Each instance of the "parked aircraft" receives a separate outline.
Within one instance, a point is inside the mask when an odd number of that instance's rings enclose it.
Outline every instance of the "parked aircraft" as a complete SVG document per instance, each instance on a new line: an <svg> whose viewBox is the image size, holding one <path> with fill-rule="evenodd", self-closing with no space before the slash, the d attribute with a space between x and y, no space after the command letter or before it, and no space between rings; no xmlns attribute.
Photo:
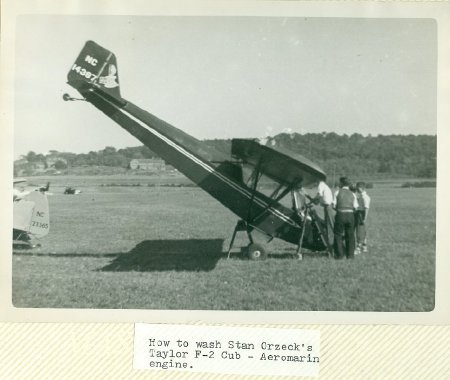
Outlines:
<svg viewBox="0 0 450 380"><path fill-rule="evenodd" d="M33 244L34 238L42 238L48 234L50 225L49 220L49 209L47 196L46 194L49 189L49 183L45 186L36 187L31 189L19 189L17 185L26 183L25 179L14 179L13 206L13 248L34 248L40 244Z"/></svg>
<svg viewBox="0 0 450 380"><path fill-rule="evenodd" d="M237 232L246 231L249 241L246 251L250 259L263 259L267 255L265 247L260 241L268 242L275 237L297 245L298 258L301 258L301 247L317 251L329 250L323 231L324 222L316 215L310 202L307 206L307 215L300 216L295 210L282 204L282 199L300 185L304 187L312 186L327 177L321 168L308 159L288 151L264 146L253 140L236 139L232 140L231 156L226 156L212 150L200 141L133 104L121 96L116 58L114 54L92 41L87 41L84 47L68 73L68 84L76 89L81 95L81 99L64 94L63 100L84 100L90 103L109 117L225 206L240 218L234 230L228 253L230 254ZM271 179L277 185L270 194L265 194L261 189L261 181L263 177ZM251 174L245 178L243 168L251 168Z"/></svg>
<svg viewBox="0 0 450 380"><path fill-rule="evenodd" d="M73 188L74 187L67 186L69 187L66 187L63 193L63 194L68 195L77 195L81 193L81 190Z"/></svg>

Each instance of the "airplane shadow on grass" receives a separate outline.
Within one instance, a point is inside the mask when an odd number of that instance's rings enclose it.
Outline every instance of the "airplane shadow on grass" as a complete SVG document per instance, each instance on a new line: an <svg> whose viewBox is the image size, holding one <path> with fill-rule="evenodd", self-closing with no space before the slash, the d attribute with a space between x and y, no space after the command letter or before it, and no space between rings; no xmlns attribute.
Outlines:
<svg viewBox="0 0 450 380"><path fill-rule="evenodd" d="M63 258L79 258L88 257L97 259L104 258L112 258L111 262L96 271L113 272L120 272L137 271L141 272L164 271L211 271L215 268L219 260L226 259L228 253L223 251L224 239L187 239L185 240L146 240L136 245L133 249L128 252L120 253L48 253L24 251L15 251L14 256L27 256ZM291 260L296 258L294 247L287 252L275 254L268 254L268 259L286 259ZM234 260L249 260L244 251L233 252L230 259ZM321 253L303 252L304 258L322 258L326 257L326 253Z"/></svg>
<svg viewBox="0 0 450 380"><path fill-rule="evenodd" d="M219 260L227 257L227 253L223 251L223 247L224 239L191 239L187 240L147 240L140 243L129 252L120 254L109 264L98 271L173 271L210 271L215 268ZM276 254L267 256L272 259L291 259L297 256L293 253ZM232 254L233 259L248 260L247 256L240 252ZM319 255L305 252L304 256L319 257L325 254Z"/></svg>
<svg viewBox="0 0 450 380"><path fill-rule="evenodd" d="M224 239L190 239L188 240L147 240L140 243L129 252L117 255L111 263L98 270L101 271L111 271L115 272L128 271L140 271L144 272L151 271L210 271L214 269L217 263L223 256L222 248Z"/></svg>

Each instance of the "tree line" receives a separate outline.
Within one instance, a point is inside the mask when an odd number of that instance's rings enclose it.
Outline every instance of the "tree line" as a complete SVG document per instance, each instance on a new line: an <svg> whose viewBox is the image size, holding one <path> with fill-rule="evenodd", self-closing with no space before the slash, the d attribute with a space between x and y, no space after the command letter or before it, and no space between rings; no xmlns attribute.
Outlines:
<svg viewBox="0 0 450 380"><path fill-rule="evenodd" d="M351 135L339 135L335 133L323 133L319 134L315 133L303 134L281 134L274 137L274 142L269 141L268 144L274 144L298 153L318 163L328 175L346 173L352 176L364 177L377 176L383 177L390 176L408 176L424 178L436 178L436 161L437 135L391 135L365 136L355 133Z"/></svg>
<svg viewBox="0 0 450 380"><path fill-rule="evenodd" d="M283 133L267 139L266 145L283 148L304 156L320 165L329 176L339 176L344 173L356 177L382 177L405 176L424 178L434 178L436 174L436 153L437 135L391 135L365 136L355 133L351 135L341 135L323 132L324 133L291 134ZM47 163L48 157L60 158L60 162L56 161L53 166L59 170L68 167L93 166L106 166L127 168L132 159L156 158L158 156L145 146L131 147L120 149L109 146L99 151L79 154L53 151L46 155L29 152L21 161L26 160L28 164L39 162ZM203 142L218 151L230 155L231 149L231 140L227 139L214 139Z"/></svg>

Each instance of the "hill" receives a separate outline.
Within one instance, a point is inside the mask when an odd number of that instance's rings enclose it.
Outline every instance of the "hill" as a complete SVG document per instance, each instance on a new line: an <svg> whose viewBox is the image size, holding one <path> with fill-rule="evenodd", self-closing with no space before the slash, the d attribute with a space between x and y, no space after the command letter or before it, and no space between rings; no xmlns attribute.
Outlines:
<svg viewBox="0 0 450 380"><path fill-rule="evenodd" d="M392 135L364 136L360 134L344 135L322 132L324 133L292 134L283 133L266 139L266 145L285 148L302 155L318 163L331 178L345 174L353 177L380 178L403 177L428 178L436 178L436 153L437 135ZM79 154L53 151L46 155L30 152L14 163L14 175L29 175L56 172L66 172L81 167L106 167L128 169L131 159L142 158L155 158L156 154L144 146L121 148L107 147L99 151ZM230 155L231 139L214 139L203 141L209 146L225 154Z"/></svg>

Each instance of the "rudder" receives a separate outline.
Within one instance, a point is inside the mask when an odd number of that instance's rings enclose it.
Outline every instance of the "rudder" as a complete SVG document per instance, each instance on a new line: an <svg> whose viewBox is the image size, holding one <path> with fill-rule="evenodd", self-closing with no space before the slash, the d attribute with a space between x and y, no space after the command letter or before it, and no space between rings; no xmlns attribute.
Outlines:
<svg viewBox="0 0 450 380"><path fill-rule="evenodd" d="M115 98L121 98L120 91L117 63L115 55L111 52L92 41L87 41L68 74L68 84L77 89L82 95L93 88L97 88Z"/></svg>

